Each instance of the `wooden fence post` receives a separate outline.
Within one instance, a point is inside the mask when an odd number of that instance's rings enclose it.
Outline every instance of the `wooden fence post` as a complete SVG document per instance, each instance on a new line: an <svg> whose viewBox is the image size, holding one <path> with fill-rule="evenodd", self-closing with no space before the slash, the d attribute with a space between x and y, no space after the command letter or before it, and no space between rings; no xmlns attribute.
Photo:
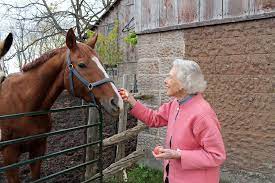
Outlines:
<svg viewBox="0 0 275 183"><path fill-rule="evenodd" d="M96 127L91 127L87 129L87 143L90 143L98 140L98 126L94 126ZM98 123L99 121L98 111L95 107L91 107L89 108L88 121L88 125ZM86 161L90 161L94 159L95 159L97 150L98 150L97 146L93 145L95 146L90 146L86 148ZM95 164L91 164L93 165L87 165L86 168L85 176L85 180L87 180L96 174L97 168Z"/></svg>
<svg viewBox="0 0 275 183"><path fill-rule="evenodd" d="M127 122L127 121L128 104L124 103L123 112L121 112L119 116L118 133L120 133L126 130ZM125 146L124 142L122 142L117 145L116 154L115 162L116 162L125 157ZM129 83L130 77L129 79L130 75L124 74L123 76L123 80L122 87L128 90L129 92L130 87ZM123 176L120 172L117 177L119 180L123 180ZM123 171L125 171L124 169Z"/></svg>

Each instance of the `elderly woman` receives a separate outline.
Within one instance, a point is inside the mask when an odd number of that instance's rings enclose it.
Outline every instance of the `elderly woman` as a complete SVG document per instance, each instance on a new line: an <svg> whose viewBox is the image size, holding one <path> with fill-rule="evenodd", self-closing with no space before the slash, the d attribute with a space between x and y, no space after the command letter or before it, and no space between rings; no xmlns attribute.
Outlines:
<svg viewBox="0 0 275 183"><path fill-rule="evenodd" d="M166 136L165 147L158 146L158 151L152 152L155 158L164 160L164 183L219 183L219 173L220 167L226 158L225 148L220 130L221 128L215 112L207 101L203 98L202 93L206 87L206 82L198 64L193 61L177 59L173 62L173 66L164 82L167 89L167 95L174 98L169 102L161 105L157 111L152 110L146 107L138 101L123 88L119 91L124 101L129 103L132 107L130 113L150 127L160 127L167 126L167 131Z"/></svg>

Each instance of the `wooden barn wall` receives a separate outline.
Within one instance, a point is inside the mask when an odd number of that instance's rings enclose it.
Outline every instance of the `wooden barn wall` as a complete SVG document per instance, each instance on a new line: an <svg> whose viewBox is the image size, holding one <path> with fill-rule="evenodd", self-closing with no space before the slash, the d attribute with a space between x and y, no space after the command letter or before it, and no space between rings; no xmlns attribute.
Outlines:
<svg viewBox="0 0 275 183"><path fill-rule="evenodd" d="M191 23L230 18L241 17L247 17L264 13L275 12L275 0L135 0L135 9L136 31L141 32L145 30L149 30L157 28L172 26Z"/></svg>

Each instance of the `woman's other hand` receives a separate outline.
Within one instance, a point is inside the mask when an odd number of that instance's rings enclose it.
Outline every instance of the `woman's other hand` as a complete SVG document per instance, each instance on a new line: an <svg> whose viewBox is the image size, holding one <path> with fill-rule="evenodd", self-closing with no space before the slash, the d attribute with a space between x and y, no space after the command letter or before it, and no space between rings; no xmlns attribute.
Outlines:
<svg viewBox="0 0 275 183"><path fill-rule="evenodd" d="M181 157L181 152L179 150L165 149L163 147L159 146L158 148L158 152L160 153L156 154L153 150L152 152L153 156L157 159L180 159Z"/></svg>
<svg viewBox="0 0 275 183"><path fill-rule="evenodd" d="M135 105L137 101L134 99L133 95L129 93L126 89L122 88L121 87L118 91L121 96L123 100L123 101L128 103L132 106L133 106Z"/></svg>

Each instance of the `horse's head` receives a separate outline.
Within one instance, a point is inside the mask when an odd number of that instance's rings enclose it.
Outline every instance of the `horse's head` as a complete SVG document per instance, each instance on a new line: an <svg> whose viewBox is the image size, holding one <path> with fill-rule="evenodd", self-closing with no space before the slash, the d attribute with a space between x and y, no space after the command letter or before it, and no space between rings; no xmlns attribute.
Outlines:
<svg viewBox="0 0 275 183"><path fill-rule="evenodd" d="M76 43L76 38L74 33L72 29L70 29L67 34L66 39L66 44L68 48L66 58L66 68L64 74L64 80L65 88L73 95L81 98L88 102L91 102L95 99L97 103L104 107L105 110L112 115L118 115L123 106L123 102L115 86L112 81L107 74L99 60L95 51L94 52L94 47L97 40L97 35L87 41L87 44L81 43Z"/></svg>
<svg viewBox="0 0 275 183"><path fill-rule="evenodd" d="M9 33L5 40L2 42L0 42L0 58L1 58L7 53L11 46L13 41L13 37L12 33Z"/></svg>

